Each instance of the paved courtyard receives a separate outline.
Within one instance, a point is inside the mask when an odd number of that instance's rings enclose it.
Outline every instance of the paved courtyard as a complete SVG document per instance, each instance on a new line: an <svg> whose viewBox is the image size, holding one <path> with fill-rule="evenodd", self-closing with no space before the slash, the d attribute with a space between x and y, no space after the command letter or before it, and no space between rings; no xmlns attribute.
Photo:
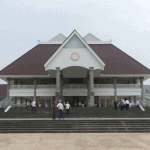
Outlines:
<svg viewBox="0 0 150 150"><path fill-rule="evenodd" d="M52 150L102 150L149 150L150 148L150 134L148 133L118 133L103 133L99 134L87 133L82 134L78 133L77 134L71 133L67 133L65 134L0 134L0 150Z"/></svg>

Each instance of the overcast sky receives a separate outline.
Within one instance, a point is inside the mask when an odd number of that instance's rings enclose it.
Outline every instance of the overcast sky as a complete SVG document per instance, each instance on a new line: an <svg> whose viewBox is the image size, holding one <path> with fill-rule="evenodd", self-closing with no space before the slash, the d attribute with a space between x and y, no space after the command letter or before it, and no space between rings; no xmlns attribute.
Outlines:
<svg viewBox="0 0 150 150"><path fill-rule="evenodd" d="M38 40L45 41L49 40L58 34L61 33L67 36L75 29L78 31L81 36L85 36L86 34L91 33L103 41L108 41L112 39L112 43L126 53L150 69L150 0L0 0L0 70L5 67L38 44ZM144 84L150 84L150 79L146 81L145 80ZM1 80L0 79L0 84L7 83Z"/></svg>

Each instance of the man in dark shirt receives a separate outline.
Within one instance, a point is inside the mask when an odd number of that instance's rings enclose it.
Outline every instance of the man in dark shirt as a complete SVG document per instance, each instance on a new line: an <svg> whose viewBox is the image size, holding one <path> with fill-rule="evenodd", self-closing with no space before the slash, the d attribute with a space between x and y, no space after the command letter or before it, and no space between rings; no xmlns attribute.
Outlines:
<svg viewBox="0 0 150 150"><path fill-rule="evenodd" d="M55 120L56 114L56 106L54 102L52 104L52 110L53 116L53 120Z"/></svg>
<svg viewBox="0 0 150 150"><path fill-rule="evenodd" d="M116 112L117 110L117 104L118 104L116 100L115 100L114 105Z"/></svg>

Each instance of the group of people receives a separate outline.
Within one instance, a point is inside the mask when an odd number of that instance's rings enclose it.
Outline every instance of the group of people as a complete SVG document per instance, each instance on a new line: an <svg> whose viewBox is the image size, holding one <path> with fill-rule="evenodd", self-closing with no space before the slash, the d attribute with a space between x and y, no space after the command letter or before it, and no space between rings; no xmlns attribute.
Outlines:
<svg viewBox="0 0 150 150"><path fill-rule="evenodd" d="M117 110L118 104L119 106L121 111L123 111L124 107L127 111L129 107L130 109L131 107L131 102L126 98L124 99L120 99L119 105L117 101L118 100L115 100L114 105L116 112Z"/></svg>
<svg viewBox="0 0 150 150"><path fill-rule="evenodd" d="M60 99L58 103L53 102L52 105L52 118L55 119L56 117L56 109L57 111L58 109L59 117L60 120L64 118L63 114L65 113L63 112L64 110L64 108L66 108L67 116L69 113L69 108L71 107L68 101L67 104L63 103L63 105ZM34 99L33 102L31 104L32 108L32 112L34 112L35 111L36 113L36 102ZM30 108L30 104L31 103L27 102L27 107Z"/></svg>
<svg viewBox="0 0 150 150"><path fill-rule="evenodd" d="M70 105L68 101L66 105L65 103L63 104L62 105L61 100L58 100L60 101L56 104L55 102L52 103L52 107L53 117L52 117L55 121L56 117L56 112L58 109L59 116L59 120L64 119L64 114L63 116L64 112L63 113L64 109L65 108L66 108L67 114L68 116L69 112Z"/></svg>
<svg viewBox="0 0 150 150"><path fill-rule="evenodd" d="M27 102L27 109L28 107L30 111L30 107L32 107L32 112L35 111L36 113L36 101L34 99L33 101L30 105L30 102Z"/></svg>
<svg viewBox="0 0 150 150"><path fill-rule="evenodd" d="M46 102L45 106L44 106L40 103L38 103L37 105L40 109L42 107L48 107L48 104ZM28 100L27 105L28 109L30 107L32 107L32 102L31 104Z"/></svg>

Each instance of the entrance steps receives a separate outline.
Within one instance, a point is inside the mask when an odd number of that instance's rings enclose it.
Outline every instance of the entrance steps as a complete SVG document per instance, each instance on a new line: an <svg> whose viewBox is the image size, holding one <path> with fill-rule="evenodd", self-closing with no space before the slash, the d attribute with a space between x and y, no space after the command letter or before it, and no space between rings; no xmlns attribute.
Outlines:
<svg viewBox="0 0 150 150"><path fill-rule="evenodd" d="M150 119L137 119L131 120L123 119L115 120L117 119L106 120L108 119L96 120L48 120L25 120L21 119L23 120L0 120L0 133L150 133Z"/></svg>
<svg viewBox="0 0 150 150"><path fill-rule="evenodd" d="M69 114L68 116L65 109L64 112L64 117L67 118L150 118L150 107L145 107L145 111L142 111L138 108L134 107L130 109L127 112L125 109L122 111L121 112L119 108L116 112L113 107L108 107L104 108L100 107L88 108L89 107L81 108L77 107L75 108L71 107L70 110ZM11 108L8 112L5 112L5 114L3 109L0 109L0 118L52 118L52 108L37 108L37 112L36 113L32 113L31 108L19 107L15 108ZM57 111L56 116L58 119L58 113Z"/></svg>

